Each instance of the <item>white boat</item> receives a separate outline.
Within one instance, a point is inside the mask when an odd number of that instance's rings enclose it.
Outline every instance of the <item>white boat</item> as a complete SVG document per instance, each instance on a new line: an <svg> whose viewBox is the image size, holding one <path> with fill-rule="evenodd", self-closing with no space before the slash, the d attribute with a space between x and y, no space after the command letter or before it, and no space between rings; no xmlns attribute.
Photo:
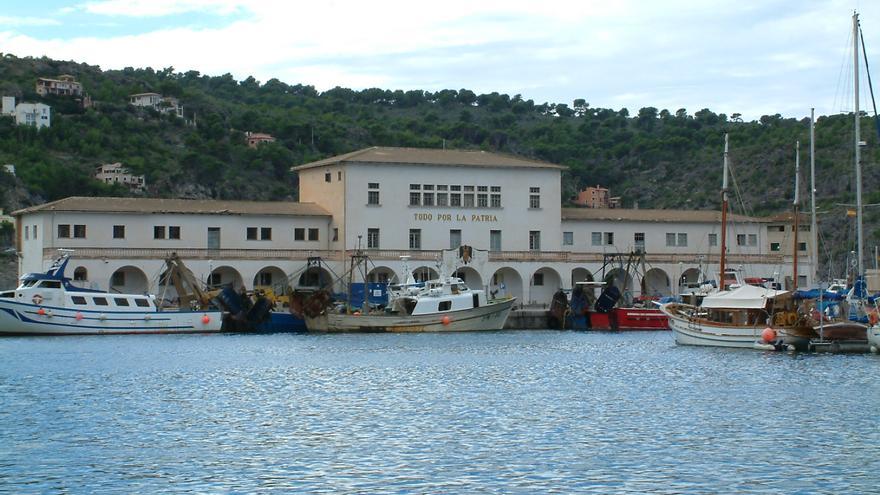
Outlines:
<svg viewBox="0 0 880 495"><path fill-rule="evenodd" d="M46 273L29 273L22 276L17 289L0 292L0 334L31 335L145 334L154 333L197 333L222 331L223 315L222 311L180 310L160 310L154 296L146 295L112 293L75 287L63 273L70 258L70 252L63 252Z"/></svg>
<svg viewBox="0 0 880 495"><path fill-rule="evenodd" d="M803 323L796 310L796 304L790 292L755 286L749 284L707 295L699 306L674 302L666 303L660 306L661 311L667 316L677 344L684 345L754 348L756 342L773 343L778 334Z"/></svg>
<svg viewBox="0 0 880 495"><path fill-rule="evenodd" d="M471 289L459 278L449 276L426 282L422 288L409 284L397 291L391 291L392 296L387 307L380 310L364 312L351 312L345 307L324 307L318 314L306 312L305 320L308 331L325 332L445 332L498 330L502 329L516 300L512 298L488 300L484 290Z"/></svg>
<svg viewBox="0 0 880 495"><path fill-rule="evenodd" d="M777 345L777 331L798 325L800 319L789 292L741 283L738 274L726 268L726 244L728 201L728 136L725 135L724 147L719 270L719 285L701 294L701 302L696 302L697 297L691 297L692 303L668 302L660 306L661 311L666 315L676 343L680 345L755 348L756 343L762 345Z"/></svg>
<svg viewBox="0 0 880 495"><path fill-rule="evenodd" d="M869 346L870 351L874 353L880 353L880 325L876 322L867 329L867 338Z"/></svg>

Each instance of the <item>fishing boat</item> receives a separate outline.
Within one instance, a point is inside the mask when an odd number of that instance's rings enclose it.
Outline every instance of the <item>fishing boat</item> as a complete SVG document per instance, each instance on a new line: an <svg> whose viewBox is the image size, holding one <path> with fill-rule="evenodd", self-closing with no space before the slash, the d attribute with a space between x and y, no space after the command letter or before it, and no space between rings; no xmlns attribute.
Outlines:
<svg viewBox="0 0 880 495"><path fill-rule="evenodd" d="M502 329L515 302L515 298L488 300L484 290L470 289L459 277L445 277L427 282L418 291L409 291L390 300L387 308L370 311L351 311L339 306L325 308L317 314L305 313L305 324L309 331L322 332L442 332L496 330Z"/></svg>
<svg viewBox="0 0 880 495"><path fill-rule="evenodd" d="M257 333L292 333L305 332L306 328L303 320L283 307L288 300L286 296L279 297L273 288L264 288L247 291L243 287L237 292L230 285L209 291L175 252L165 259L167 269L163 274L165 293L159 294L161 300L166 300L170 297L167 291L174 289L173 299L184 307L205 307L216 305L224 311L223 331Z"/></svg>
<svg viewBox="0 0 880 495"><path fill-rule="evenodd" d="M0 292L0 334L27 335L149 334L154 333L200 333L221 331L223 322L223 311L192 309L188 307L172 310L162 310L153 295L113 293L77 287L63 274L72 254L64 250L45 273L29 273L21 276L19 288Z"/></svg>
<svg viewBox="0 0 880 495"><path fill-rule="evenodd" d="M472 289L459 277L442 275L436 279L417 284L406 269L405 283L388 286L388 305L372 307L366 300L362 307L352 309L350 302L336 303L323 291L316 293L301 303L296 303L296 307L301 307L307 330L314 332L449 332L499 330L503 328L517 298L489 299L483 289ZM353 273L358 265L366 264L367 258L363 253L357 253L353 258Z"/></svg>
<svg viewBox="0 0 880 495"><path fill-rule="evenodd" d="M586 280L575 282L570 292L561 289L554 294L550 305L549 316L551 328L611 331L665 330L669 328L667 318L654 303L659 297L646 296L645 253L640 250L627 253L605 253L603 266L595 273L600 274L601 281ZM638 296L633 296L634 287L639 287Z"/></svg>
<svg viewBox="0 0 880 495"><path fill-rule="evenodd" d="M608 285L604 282L584 281L575 283L570 295L561 290L554 294L550 308L551 327L578 330L621 331L656 330L669 330L667 316L654 306L651 299L639 299L625 305L618 305L621 300L619 289L614 285Z"/></svg>

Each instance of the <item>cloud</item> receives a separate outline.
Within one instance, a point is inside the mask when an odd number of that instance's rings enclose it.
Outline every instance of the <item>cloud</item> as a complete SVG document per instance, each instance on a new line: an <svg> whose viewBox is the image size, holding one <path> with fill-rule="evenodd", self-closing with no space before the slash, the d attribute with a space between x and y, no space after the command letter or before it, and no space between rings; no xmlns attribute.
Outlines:
<svg viewBox="0 0 880 495"><path fill-rule="evenodd" d="M333 87L437 90L467 88L479 93L496 91L542 102L568 103L582 97L596 107L627 106L633 114L642 107L702 109L756 118L765 113L804 114L830 104L851 23L847 0L813 1L770 0L735 5L725 1L668 0L663 2L586 0L581 2L506 0L449 0L427 11L403 0L296 2L277 0L96 0L78 4L78 20L92 28L88 36L68 37L58 30L9 30L0 33L3 52L77 60L113 69L129 66L175 67L178 71L195 70L211 75L230 73L240 81L250 75L264 82L274 77L289 83L313 84L319 91ZM122 28L103 31L100 24L109 22L132 26L131 34L117 35ZM862 17L880 23L880 4L873 6ZM880 41L866 28L868 49L880 50ZM216 17L205 27L191 27L200 14Z"/></svg>
<svg viewBox="0 0 880 495"><path fill-rule="evenodd" d="M140 17L157 17L194 12L227 15L235 14L251 2L244 0L152 0L148 1L138 0L99 0L78 5L77 8L90 14L109 16Z"/></svg>
<svg viewBox="0 0 880 495"><path fill-rule="evenodd" d="M34 26L52 26L61 24L56 20L47 18L33 17L22 17L0 16L0 27L11 27Z"/></svg>

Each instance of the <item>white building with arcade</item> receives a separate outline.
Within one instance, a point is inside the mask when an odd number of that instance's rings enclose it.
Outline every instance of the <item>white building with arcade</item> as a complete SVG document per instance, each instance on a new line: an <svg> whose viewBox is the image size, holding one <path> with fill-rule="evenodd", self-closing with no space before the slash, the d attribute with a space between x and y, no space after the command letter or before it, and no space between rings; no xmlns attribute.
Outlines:
<svg viewBox="0 0 880 495"><path fill-rule="evenodd" d="M418 279L432 278L442 270L456 270L469 286L518 297L524 304L547 304L556 290L571 288L576 281L616 278L630 296L662 296L677 293L683 285L717 277L720 237L720 212L677 210L562 208L562 166L508 155L478 151L374 147L293 167L299 178L299 202L261 202L119 198L68 198L15 212L21 272L44 270L61 248L74 250L70 276L83 285L110 290L159 292L165 257L176 251L197 277L211 285L256 288L312 287L344 278L352 254L361 249L369 256L368 280L375 282L402 280L405 269L402 257ZM794 237L785 216L753 218L734 215L728 231L728 265L741 268L746 276L790 283ZM798 239L798 286L813 284L808 232ZM462 245L472 246L472 256L466 264L451 253Z"/></svg>

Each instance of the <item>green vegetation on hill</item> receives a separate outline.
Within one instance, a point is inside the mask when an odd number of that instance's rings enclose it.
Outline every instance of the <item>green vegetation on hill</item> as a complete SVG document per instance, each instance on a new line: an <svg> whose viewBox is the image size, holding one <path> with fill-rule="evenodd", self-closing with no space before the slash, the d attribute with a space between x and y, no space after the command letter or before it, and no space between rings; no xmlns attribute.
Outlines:
<svg viewBox="0 0 880 495"><path fill-rule="evenodd" d="M751 122L703 109L690 114L684 109L641 108L636 116L624 110L593 108L582 98L569 104L539 103L506 94L477 94L466 89L431 92L372 89L357 91L339 87L320 93L310 86L286 84L274 78L262 84L252 78L237 82L231 75L209 76L193 71L179 73L172 68L105 70L85 64L0 54L0 94L26 101L42 101L53 106L52 128L41 130L14 126L9 118L0 118L0 163L16 164L16 179L0 171L0 207L10 210L72 195L129 195L122 186L108 186L91 179L97 165L120 161L134 173L146 175L149 196L266 200L296 200L297 177L289 171L290 166L370 146L441 147L505 152L569 166L562 184L567 198L584 186L600 184L622 198L624 207L704 209L718 208L723 134L730 133L731 161L738 191L748 214L765 214L789 210L792 197L795 140L801 140L802 185L809 183L808 121L770 115ZM851 227L840 204L854 203L851 115L820 116L816 124L817 192L824 215L822 229L830 256L852 249ZM35 78L73 74L96 104L85 111L66 98L39 98L34 91ZM866 116L863 127L865 203L880 203L880 153L873 125ZM127 105L129 94L151 92L180 98L186 120ZM278 140L252 149L245 146L244 131L271 133ZM869 247L880 241L880 217L869 209L866 221Z"/></svg>

